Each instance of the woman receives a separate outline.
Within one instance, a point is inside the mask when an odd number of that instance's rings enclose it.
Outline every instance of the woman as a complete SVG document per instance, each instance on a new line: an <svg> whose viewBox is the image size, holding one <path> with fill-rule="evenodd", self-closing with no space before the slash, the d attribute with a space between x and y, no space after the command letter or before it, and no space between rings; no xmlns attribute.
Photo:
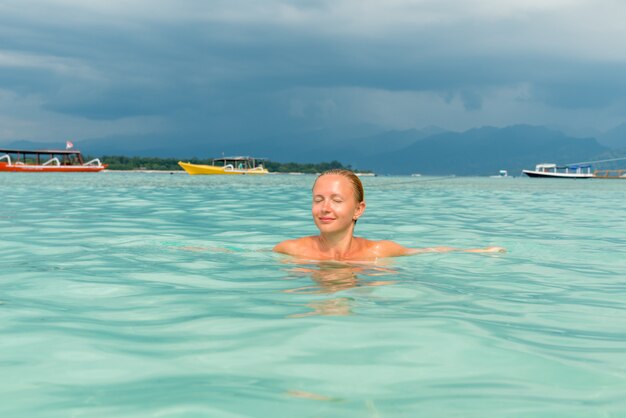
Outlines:
<svg viewBox="0 0 626 418"><path fill-rule="evenodd" d="M274 251L304 259L313 260L360 261L368 261L386 257L402 256L428 252L464 251L469 252L505 252L502 247L490 247L478 249L459 250L449 247L421 248L423 249L408 248L391 241L375 241L353 236L355 225L358 219L363 215L366 206L362 184L359 178L351 171L339 169L323 172L316 180L313 187L312 215L315 223L320 232L319 236L312 236L283 241L274 247Z"/></svg>

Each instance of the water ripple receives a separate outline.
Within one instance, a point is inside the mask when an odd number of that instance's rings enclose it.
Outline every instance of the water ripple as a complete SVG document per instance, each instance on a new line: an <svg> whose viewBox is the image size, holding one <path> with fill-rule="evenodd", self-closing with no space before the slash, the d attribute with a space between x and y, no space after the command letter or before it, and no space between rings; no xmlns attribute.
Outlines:
<svg viewBox="0 0 626 418"><path fill-rule="evenodd" d="M621 212L626 190L621 182L538 182L527 179L397 178L364 178L368 207L356 234L378 239L393 239L410 246L449 245L464 248L492 245L506 246L507 254L491 255L465 253L429 254L392 260L374 265L295 264L269 250L281 239L315 233L309 209L312 176L279 176L228 178L108 172L101 175L35 176L0 174L0 189L6 197L0 210L0 303L2 416L166 416L275 417L314 416L353 417L412 416L539 417L614 417L626 415L626 328L624 324L626 221Z"/></svg>

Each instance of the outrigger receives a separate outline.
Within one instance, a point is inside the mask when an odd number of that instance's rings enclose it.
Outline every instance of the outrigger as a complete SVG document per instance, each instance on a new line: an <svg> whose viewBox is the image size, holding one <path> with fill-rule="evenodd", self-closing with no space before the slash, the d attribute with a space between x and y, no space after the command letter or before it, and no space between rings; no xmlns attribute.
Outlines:
<svg viewBox="0 0 626 418"><path fill-rule="evenodd" d="M180 161L178 163L188 174L193 175L243 175L247 174L258 175L268 174L270 172L260 163L256 162L263 159L248 157L238 156L236 157L225 157L213 159L211 165L192 164L188 162L187 163Z"/></svg>
<svg viewBox="0 0 626 418"><path fill-rule="evenodd" d="M626 170L624 169L608 169L606 170L595 170L594 172L594 176L595 178L604 179L626 179Z"/></svg>
<svg viewBox="0 0 626 418"><path fill-rule="evenodd" d="M98 172L107 168L107 164L102 164L100 160L96 158L84 163L82 155L79 150L26 150L0 149L0 172Z"/></svg>

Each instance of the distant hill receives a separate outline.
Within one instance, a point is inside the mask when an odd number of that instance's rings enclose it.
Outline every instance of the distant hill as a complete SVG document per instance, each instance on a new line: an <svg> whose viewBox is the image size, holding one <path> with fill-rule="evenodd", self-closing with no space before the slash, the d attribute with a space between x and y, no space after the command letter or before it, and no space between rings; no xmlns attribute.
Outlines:
<svg viewBox="0 0 626 418"><path fill-rule="evenodd" d="M502 128L488 127L473 129L463 132L449 132L437 127L396 131L381 132L369 126L342 130L323 130L286 134L245 143L214 140L201 137L187 137L174 140L166 135L136 137L119 137L73 141L76 149L81 150L85 155L98 157L115 155L189 159L207 159L223 155L250 155L267 158L277 162L315 163L337 160L356 169L371 170L381 174L420 174L491 175L504 168L514 175L541 162L566 163L595 160L598 155L618 155L605 146L601 145L593 138L578 138L569 136L559 131L539 126L517 125ZM1 146L12 148L38 149L47 148L64 148L65 140L56 144L26 141L17 141ZM619 126L611 138L619 138ZM620 144L617 139L607 143Z"/></svg>
<svg viewBox="0 0 626 418"><path fill-rule="evenodd" d="M2 148L13 149L35 150L38 149L65 149L65 141L53 142L44 142L24 140L17 140L2 144L1 145Z"/></svg>
<svg viewBox="0 0 626 418"><path fill-rule="evenodd" d="M252 142L246 145L249 153L270 158L275 161L316 162L337 160L355 167L368 169L360 164L368 158L384 152L400 150L418 141L447 131L437 127L429 127L419 130L414 129L399 131L388 131L355 137L341 136L322 130L303 133L299 135L290 135L283 137L269 138L263 141Z"/></svg>
<svg viewBox="0 0 626 418"><path fill-rule="evenodd" d="M613 149L622 149L626 148L626 122L598 136L598 141L603 145Z"/></svg>
<svg viewBox="0 0 626 418"><path fill-rule="evenodd" d="M368 161L368 157L375 157L380 154L399 151L411 145L430 137L448 132L438 127L430 127L419 130L413 129L398 131L387 131L375 135L342 140L336 143L334 147L330 148L323 148L319 147L313 150L314 154L326 159L330 158L334 155L336 159L359 167L363 162Z"/></svg>
<svg viewBox="0 0 626 418"><path fill-rule="evenodd" d="M406 174L415 173L441 175L451 174L460 175L485 175L494 174L503 168L515 175L525 168L533 168L537 163L550 162L562 164L588 160L607 150L592 138L583 139L569 137L562 133L543 127L518 125L504 128L487 127L474 129L461 133L445 133L428 137L400 150L383 153L365 159L359 163L379 173L398 174Z"/></svg>
<svg viewBox="0 0 626 418"><path fill-rule="evenodd" d="M120 136L83 140L73 140L74 148L89 156L120 155L132 157L139 156L143 157L178 158L207 158L220 156L223 152L229 154L237 151L236 147L210 141L200 138L188 137L183 140L175 140L169 135L147 135L145 136ZM2 147L20 149L65 149L65 140L57 142L48 142L19 140L3 144Z"/></svg>
<svg viewBox="0 0 626 418"><path fill-rule="evenodd" d="M359 125L344 129L324 129L284 134L252 141L241 145L241 149L245 149L247 153L269 158L275 161L291 161L303 163L338 160L348 164L348 159L353 156L355 149L353 143L385 133L381 129L366 125ZM402 145L404 146L413 142L410 140Z"/></svg>

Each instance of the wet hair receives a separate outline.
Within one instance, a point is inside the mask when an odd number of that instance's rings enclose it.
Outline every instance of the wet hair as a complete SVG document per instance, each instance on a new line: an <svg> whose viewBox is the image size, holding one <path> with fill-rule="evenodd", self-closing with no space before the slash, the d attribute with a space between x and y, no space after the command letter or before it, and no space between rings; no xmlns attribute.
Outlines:
<svg viewBox="0 0 626 418"><path fill-rule="evenodd" d="M364 191L362 183L357 175L355 175L352 171L344 169L331 169L321 173L316 180L323 176L328 175L338 175L342 176L346 178L350 181L354 191L354 195L357 203L364 202Z"/></svg>

